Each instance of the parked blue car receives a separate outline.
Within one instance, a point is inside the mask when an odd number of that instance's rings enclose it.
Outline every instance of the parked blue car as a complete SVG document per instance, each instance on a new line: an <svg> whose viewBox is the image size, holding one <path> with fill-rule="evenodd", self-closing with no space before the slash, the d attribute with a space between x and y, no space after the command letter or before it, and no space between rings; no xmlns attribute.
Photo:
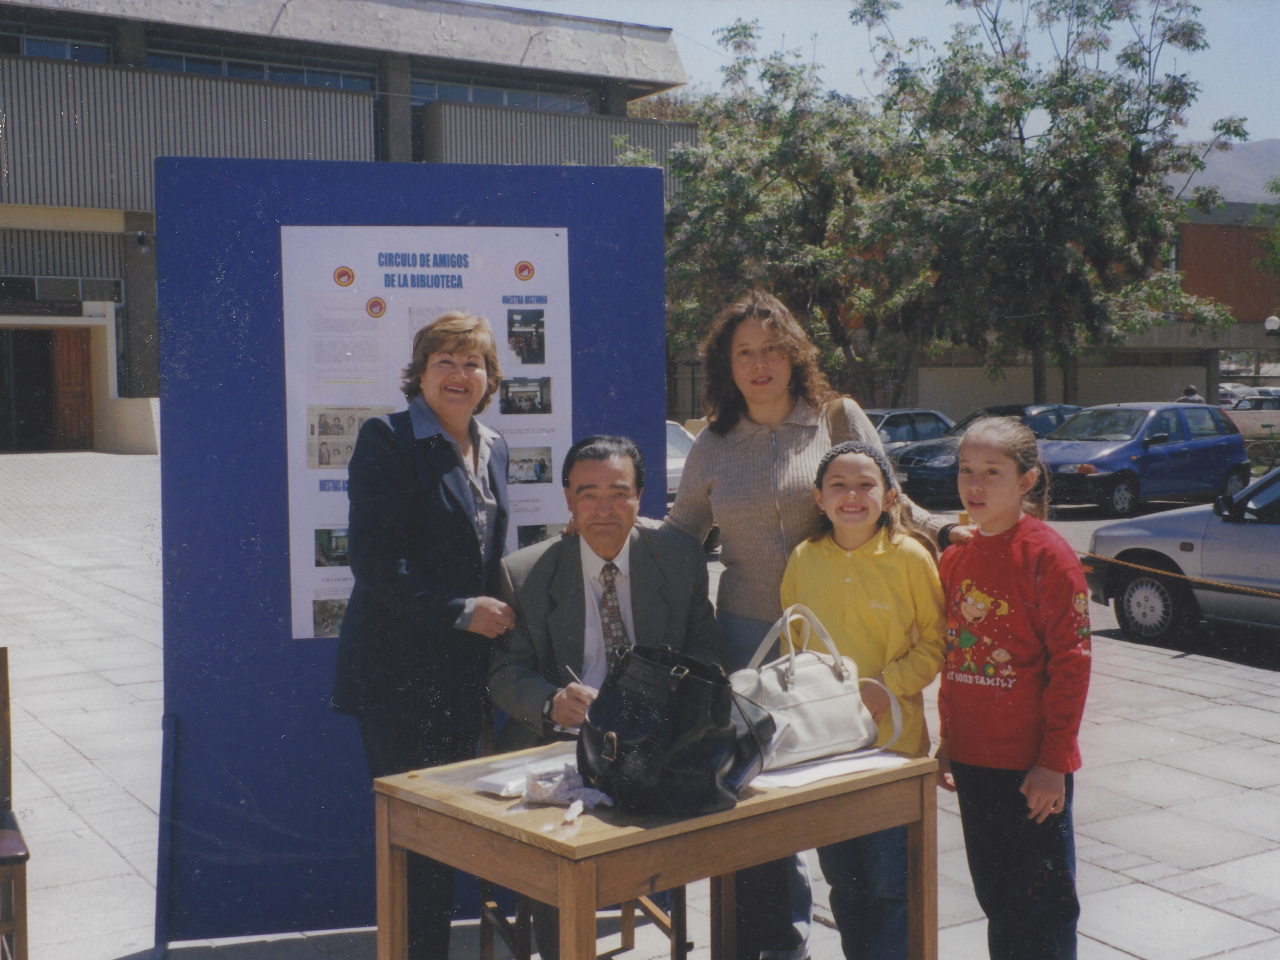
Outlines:
<svg viewBox="0 0 1280 960"><path fill-rule="evenodd" d="M889 453L899 482L905 492L915 500L952 499L958 497L957 480L958 475L957 454L960 441L970 425L978 419L985 417L1011 417L1028 426L1037 437L1044 437L1080 410L1080 406L1056 404L1048 405L1015 404L996 406L974 411L939 437L900 445Z"/></svg>
<svg viewBox="0 0 1280 960"><path fill-rule="evenodd" d="M1150 402L1112 404L1087 408L1039 442L1041 457L1051 473L1050 499L1057 504L1099 504L1117 516L1128 516L1141 500L1212 500L1220 494L1232 497L1251 482L1250 465L1238 428L1216 405Z"/></svg>

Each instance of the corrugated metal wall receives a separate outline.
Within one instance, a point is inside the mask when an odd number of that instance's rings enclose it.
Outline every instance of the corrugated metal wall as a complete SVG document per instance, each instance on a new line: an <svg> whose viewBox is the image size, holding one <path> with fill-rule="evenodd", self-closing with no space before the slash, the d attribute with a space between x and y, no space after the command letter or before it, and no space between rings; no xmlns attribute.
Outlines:
<svg viewBox="0 0 1280 960"><path fill-rule="evenodd" d="M610 117L565 115L437 101L426 106L426 158L429 162L561 165L566 163L602 166L613 165L619 152L613 138L620 136L634 148L648 148L663 164L668 195L679 186L671 177L666 162L668 151L678 143L698 143L697 125Z"/></svg>
<svg viewBox="0 0 1280 960"><path fill-rule="evenodd" d="M73 277L103 279L119 279L123 277L122 235L80 232L0 229L0 276L19 276Z"/></svg>
<svg viewBox="0 0 1280 960"><path fill-rule="evenodd" d="M154 209L153 161L158 155L290 159L373 160L374 154L373 97L367 94L12 57L0 57L0 203L89 207L147 211Z"/></svg>

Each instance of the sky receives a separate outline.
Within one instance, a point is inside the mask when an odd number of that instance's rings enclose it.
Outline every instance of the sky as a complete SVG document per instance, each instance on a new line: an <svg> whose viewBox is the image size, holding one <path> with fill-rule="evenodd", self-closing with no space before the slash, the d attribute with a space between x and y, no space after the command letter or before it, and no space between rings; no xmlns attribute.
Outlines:
<svg viewBox="0 0 1280 960"><path fill-rule="evenodd" d="M691 86L708 92L720 89L721 69L730 59L715 42L714 31L740 18L759 21L762 34L759 50L800 49L805 59L817 62L825 86L859 97L878 90L867 30L848 21L849 0L491 0L501 5L671 28ZM1280 0L1202 0L1200 16L1210 48L1192 55L1166 56L1162 63L1168 72L1186 72L1202 86L1200 96L1187 115L1186 139L1208 140L1214 120L1229 115L1246 116L1250 141L1280 138ZM938 0L902 0L903 8L892 16L889 24L898 41L924 36L940 49L955 22L972 22L972 15Z"/></svg>

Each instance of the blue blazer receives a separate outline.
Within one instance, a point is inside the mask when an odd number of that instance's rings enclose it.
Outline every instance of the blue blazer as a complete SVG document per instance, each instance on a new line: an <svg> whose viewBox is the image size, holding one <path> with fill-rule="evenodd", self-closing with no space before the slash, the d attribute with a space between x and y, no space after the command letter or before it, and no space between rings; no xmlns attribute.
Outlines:
<svg viewBox="0 0 1280 960"><path fill-rule="evenodd" d="M467 735L478 731L492 642L481 635L453 628L470 596L498 596L499 572L508 526L507 474L508 448L500 435L491 444L488 482L497 502L490 562L486 566L467 508L468 479L449 440L442 433L416 438L410 410L369 420L363 426L349 466L349 552L355 584L341 627L331 705L339 712L362 718L428 721L443 734Z"/></svg>

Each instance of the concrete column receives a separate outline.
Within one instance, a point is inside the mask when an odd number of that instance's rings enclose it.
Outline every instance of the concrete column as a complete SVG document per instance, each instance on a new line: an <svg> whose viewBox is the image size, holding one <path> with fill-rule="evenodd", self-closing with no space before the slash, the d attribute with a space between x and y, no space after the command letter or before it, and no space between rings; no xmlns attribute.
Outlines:
<svg viewBox="0 0 1280 960"><path fill-rule="evenodd" d="M1216 404L1218 398L1220 353L1220 349L1210 349L1205 352L1205 359L1206 381L1203 395L1206 401L1211 404Z"/></svg>
<svg viewBox="0 0 1280 960"><path fill-rule="evenodd" d="M627 85L625 81L607 80L605 84L604 91L601 102L601 113L608 116L627 117Z"/></svg>
<svg viewBox="0 0 1280 960"><path fill-rule="evenodd" d="M1073 357L1063 368L1063 397L1062 401L1064 404L1079 405L1079 360Z"/></svg>
<svg viewBox="0 0 1280 960"><path fill-rule="evenodd" d="M410 75L410 62L406 55L387 55L381 60L379 72L380 85L379 106L381 117L381 156L383 160L394 162L408 162L412 160L412 125Z"/></svg>
<svg viewBox="0 0 1280 960"><path fill-rule="evenodd" d="M154 214L149 212L127 211L125 215L125 230L123 250L126 312L126 334L128 365L128 394L133 397L159 397L158 310L155 222Z"/></svg>
<svg viewBox="0 0 1280 960"><path fill-rule="evenodd" d="M146 68L145 29L142 21L122 20L115 26L114 39L114 61L121 65L136 68Z"/></svg>

